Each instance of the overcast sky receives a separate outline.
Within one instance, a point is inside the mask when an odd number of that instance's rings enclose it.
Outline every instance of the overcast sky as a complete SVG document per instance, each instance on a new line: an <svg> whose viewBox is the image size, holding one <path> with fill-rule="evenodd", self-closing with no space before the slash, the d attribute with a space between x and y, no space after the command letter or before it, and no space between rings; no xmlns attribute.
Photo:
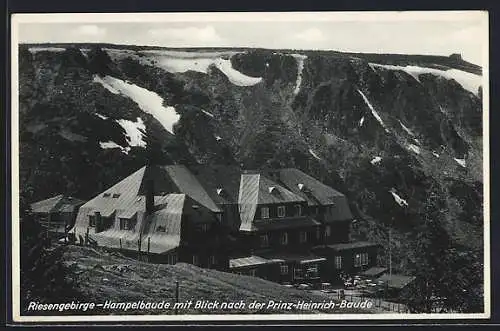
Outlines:
<svg viewBox="0 0 500 331"><path fill-rule="evenodd" d="M39 16L35 15L19 15L19 26L18 35L20 43L59 42L104 42L120 44L149 45L172 47L234 46L271 48L320 49L359 52L447 55L460 52L465 60L481 65L487 33L487 16L480 12L466 12L388 13L371 14L366 13L320 13L268 14L262 13L189 15L175 14L153 15L86 15L82 16L68 15Z"/></svg>

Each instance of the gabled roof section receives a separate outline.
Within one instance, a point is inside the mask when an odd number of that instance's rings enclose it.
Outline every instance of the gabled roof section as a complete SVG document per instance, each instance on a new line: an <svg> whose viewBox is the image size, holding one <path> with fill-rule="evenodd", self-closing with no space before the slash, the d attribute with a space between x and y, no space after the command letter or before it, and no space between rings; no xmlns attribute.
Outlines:
<svg viewBox="0 0 500 331"><path fill-rule="evenodd" d="M245 231L251 231L256 230L254 221L257 205L264 205L285 203L298 202L304 202L305 200L284 187L258 173L245 173L241 175L240 182L238 202L241 221L240 230Z"/></svg>
<svg viewBox="0 0 500 331"><path fill-rule="evenodd" d="M306 199L309 205L328 205L333 203L341 197L345 197L343 194L328 186L316 179L295 168L279 169L279 179L288 189Z"/></svg>
<svg viewBox="0 0 500 331"><path fill-rule="evenodd" d="M220 204L237 204L238 202L241 170L238 166L216 165L211 165L209 166L203 165L190 168L193 173L210 196L215 203Z"/></svg>
<svg viewBox="0 0 500 331"><path fill-rule="evenodd" d="M165 253L179 246L181 238L182 216L186 199L186 194L167 194L163 208L153 213L146 219L147 227L142 238L143 242L143 247L147 247L148 241L150 245L150 253Z"/></svg>
<svg viewBox="0 0 500 331"><path fill-rule="evenodd" d="M202 185L189 169L182 165L171 165L169 166L164 166L164 168L172 180L178 188L179 192L177 193L183 193L187 195L194 200L210 210L214 212L222 212L217 205L212 199L205 189Z"/></svg>
<svg viewBox="0 0 500 331"><path fill-rule="evenodd" d="M72 197L60 194L51 198L36 202L31 204L31 208L34 213L64 212L73 212L75 208L81 206L86 202L83 200Z"/></svg>
<svg viewBox="0 0 500 331"><path fill-rule="evenodd" d="M259 183L258 204L276 204L281 203L300 202L304 202L305 199L294 193L283 186L273 181L268 178L261 175Z"/></svg>
<svg viewBox="0 0 500 331"><path fill-rule="evenodd" d="M123 209L128 206L132 206L138 203L138 196L139 192L146 168L142 167L137 171L124 179L110 188L101 193L82 206L82 207L91 208L97 211L101 211L105 212L109 210Z"/></svg>

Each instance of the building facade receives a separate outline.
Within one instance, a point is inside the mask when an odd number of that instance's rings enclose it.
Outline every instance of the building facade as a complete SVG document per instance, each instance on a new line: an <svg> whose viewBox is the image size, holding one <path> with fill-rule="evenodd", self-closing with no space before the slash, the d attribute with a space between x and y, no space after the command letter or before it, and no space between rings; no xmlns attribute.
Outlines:
<svg viewBox="0 0 500 331"><path fill-rule="evenodd" d="M352 218L346 196L297 169L278 169L266 172L244 171L236 167L224 166L199 166L187 168L181 165L146 166L86 203L80 208L75 224L71 232L76 240L119 249L152 261L167 263L185 262L208 268L213 268L251 275L282 283L333 281L338 280L341 273L352 273L365 270L374 265L377 259L377 247L369 243L350 242L350 225Z"/></svg>

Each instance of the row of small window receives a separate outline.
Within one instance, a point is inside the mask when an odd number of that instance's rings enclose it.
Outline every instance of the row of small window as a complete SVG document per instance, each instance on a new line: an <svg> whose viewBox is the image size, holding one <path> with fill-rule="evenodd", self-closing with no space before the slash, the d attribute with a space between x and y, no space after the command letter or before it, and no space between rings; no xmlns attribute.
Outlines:
<svg viewBox="0 0 500 331"><path fill-rule="evenodd" d="M123 230L133 230L135 227L136 223L136 219L134 218L130 219L126 218L120 218L120 229ZM94 216L90 216L89 219L89 226L92 227L96 227L96 217Z"/></svg>
<svg viewBox="0 0 500 331"><path fill-rule="evenodd" d="M193 255L192 258L192 264L198 266L200 265L200 260L198 255ZM208 260L209 265L215 265L217 264L217 260L216 256L212 255L211 255Z"/></svg>
<svg viewBox="0 0 500 331"><path fill-rule="evenodd" d="M261 217L262 219L266 219L270 218L270 208L268 207L261 207L260 211ZM278 217L282 218L286 216L286 206L278 206L277 209L277 217ZM294 205L294 216L301 216L302 214L302 206L297 204L298 205Z"/></svg>
<svg viewBox="0 0 500 331"><path fill-rule="evenodd" d="M269 245L269 235L265 234L260 236L260 243L261 247L268 247ZM299 234L299 242L301 243L305 243L308 241L308 237L309 235L307 231L300 231ZM287 245L289 241L289 237L288 232L283 232L280 237L280 244L283 245ZM330 237L331 235L331 227L326 225L325 230L325 237ZM318 227L316 230L316 239L320 239L321 231L322 230Z"/></svg>
<svg viewBox="0 0 500 331"><path fill-rule="evenodd" d="M116 193L115 193L111 195L111 193L105 193L104 192L103 197L107 197L118 198L120 197L120 194Z"/></svg>
<svg viewBox="0 0 500 331"><path fill-rule="evenodd" d="M260 213L261 219L266 219L270 218L270 207L261 207L260 209ZM277 207L277 217L282 218L286 216L286 206L282 205ZM299 204L293 206L294 210L294 215L292 216L301 216L303 215L302 206ZM315 207L309 212L314 215L318 215L320 211L319 207ZM332 210L335 207L331 206L327 206L325 210L328 212Z"/></svg>
<svg viewBox="0 0 500 331"><path fill-rule="evenodd" d="M354 255L354 267L359 267L364 266L369 264L369 258L368 253L359 253ZM341 256L335 256L335 261L334 259L336 269L342 269L343 265L343 257Z"/></svg>

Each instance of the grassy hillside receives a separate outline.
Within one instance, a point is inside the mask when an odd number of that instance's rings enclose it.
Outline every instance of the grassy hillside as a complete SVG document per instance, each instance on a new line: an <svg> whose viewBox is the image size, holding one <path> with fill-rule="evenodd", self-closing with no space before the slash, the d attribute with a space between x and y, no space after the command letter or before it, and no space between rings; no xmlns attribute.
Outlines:
<svg viewBox="0 0 500 331"><path fill-rule="evenodd" d="M258 278L199 268L190 264L180 263L174 265L152 264L125 257L118 253L101 248L94 248L75 246L70 245L63 248L63 260L68 270L66 278L70 278L75 290L79 292L83 302L90 302L103 303L107 300L115 302L130 302L142 300L146 302L156 302L167 301L173 304L175 300L175 282L179 281L179 302L203 300L225 302L238 302L243 301L247 307L243 309L183 309L178 311L185 314L238 313L266 314L273 313L372 313L372 310L352 309L334 309L319 311L272 309L249 309L248 305L253 301L262 302L267 305L270 300L295 303L299 301L317 302L330 301L325 297L312 294L306 291L287 288L281 285ZM173 309L153 310L145 310L131 309L126 312L101 309L92 313L104 314L174 314Z"/></svg>

